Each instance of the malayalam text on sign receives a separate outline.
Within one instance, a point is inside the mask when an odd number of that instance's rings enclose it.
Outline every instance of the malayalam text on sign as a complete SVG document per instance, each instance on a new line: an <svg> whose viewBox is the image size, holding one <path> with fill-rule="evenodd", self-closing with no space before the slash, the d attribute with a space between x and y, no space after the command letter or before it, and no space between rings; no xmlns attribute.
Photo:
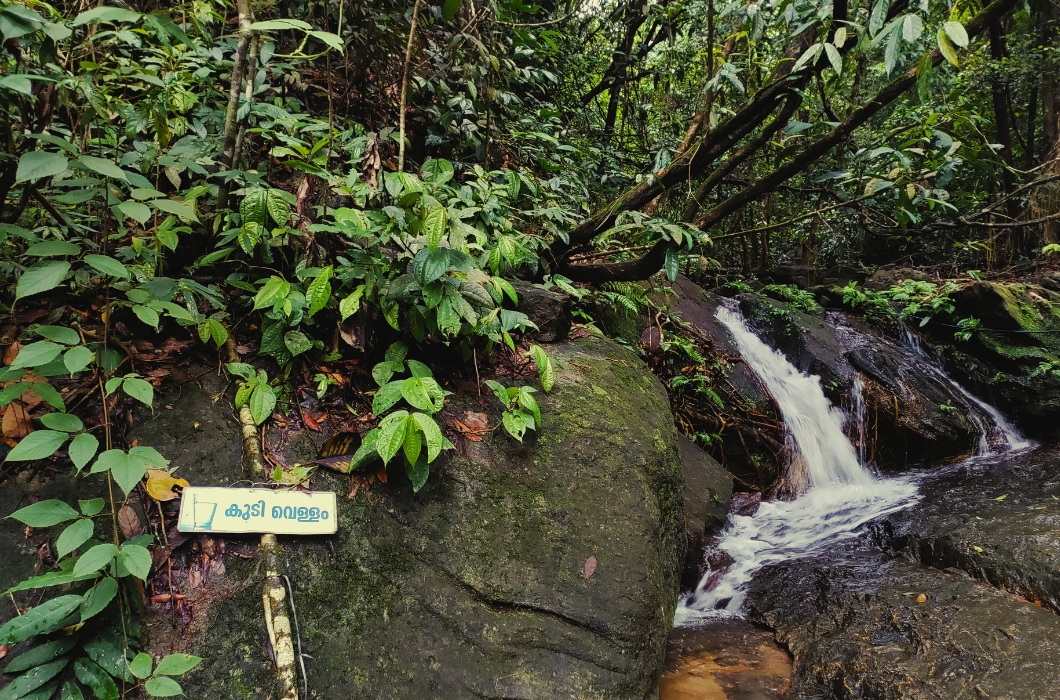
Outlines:
<svg viewBox="0 0 1060 700"><path fill-rule="evenodd" d="M186 487L183 491L178 526L180 532L263 533L297 535L334 534L337 529L336 497L333 492L306 492L248 488Z"/></svg>

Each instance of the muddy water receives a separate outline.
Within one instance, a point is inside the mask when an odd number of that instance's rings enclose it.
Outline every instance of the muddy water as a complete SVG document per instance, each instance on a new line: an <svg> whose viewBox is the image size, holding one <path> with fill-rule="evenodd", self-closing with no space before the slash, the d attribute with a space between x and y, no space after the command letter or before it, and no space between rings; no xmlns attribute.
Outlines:
<svg viewBox="0 0 1060 700"><path fill-rule="evenodd" d="M786 651L776 644L771 632L741 620L715 620L693 628L676 628L670 636L665 671L660 682L660 700L772 700L781 698L791 685L792 663Z"/></svg>

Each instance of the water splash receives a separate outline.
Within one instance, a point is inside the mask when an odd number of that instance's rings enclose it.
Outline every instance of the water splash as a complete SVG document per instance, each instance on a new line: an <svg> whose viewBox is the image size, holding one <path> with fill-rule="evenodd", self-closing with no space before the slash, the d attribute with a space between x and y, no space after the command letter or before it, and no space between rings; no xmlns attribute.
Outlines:
<svg viewBox="0 0 1060 700"><path fill-rule="evenodd" d="M682 597L675 615L675 625L682 626L706 617L740 616L753 573L772 563L813 555L834 543L854 536L859 528L868 521L905 507L916 498L917 487L910 478L879 481L865 468L843 430L845 415L825 398L818 377L801 373L779 352L769 347L750 329L736 307L721 306L716 313L718 320L729 329L745 362L759 376L775 400L800 456L794 462L805 469L806 492L794 500L764 502L753 516L731 516L714 553L731 560L731 564L706 571L696 590Z"/></svg>

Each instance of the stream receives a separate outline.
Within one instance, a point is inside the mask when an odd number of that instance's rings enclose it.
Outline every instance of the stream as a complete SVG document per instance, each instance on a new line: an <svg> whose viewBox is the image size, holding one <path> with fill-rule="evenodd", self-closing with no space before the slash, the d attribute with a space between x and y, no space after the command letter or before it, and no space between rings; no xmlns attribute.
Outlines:
<svg viewBox="0 0 1060 700"><path fill-rule="evenodd" d="M827 561L844 559L852 541L864 533L867 525L918 503L925 480L943 473L982 468L1035 447L996 408L962 388L921 346L917 334L903 327L902 350L907 359L954 388L964 400L964 410L981 435L974 453L968 459L940 470L882 477L864 459L866 420L860 379L855 378L848 413L831 403L824 394L818 377L800 372L781 352L769 346L752 330L734 302L717 308L716 318L730 333L741 357L769 391L780 410L793 456L780 492L788 498L765 501L751 515L730 515L726 525L707 552L705 570L695 589L682 594L676 611L667 673L663 678L663 700L702 698L779 697L788 689L777 654L784 654L769 632L748 621L748 609L754 602L756 576L768 567L775 572L803 560ZM829 319L846 346L880 341L843 325L843 315L836 314Z"/></svg>

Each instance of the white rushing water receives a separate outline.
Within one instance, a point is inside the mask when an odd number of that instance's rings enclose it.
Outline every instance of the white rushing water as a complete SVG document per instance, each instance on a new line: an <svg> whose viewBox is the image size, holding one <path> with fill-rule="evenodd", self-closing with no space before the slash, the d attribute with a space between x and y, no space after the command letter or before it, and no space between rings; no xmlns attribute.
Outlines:
<svg viewBox="0 0 1060 700"><path fill-rule="evenodd" d="M917 486L913 476L878 480L865 466L865 406L860 378L855 378L852 406L861 452L859 456L842 430L845 415L825 398L818 377L800 373L781 353L767 346L748 326L735 306L722 306L717 311L717 319L729 329L745 362L761 379L777 403L797 453L792 465L805 473L789 475L788 482L801 485L801 493L793 500L763 502L754 516L731 516L717 543L712 561L724 563L704 574L696 590L683 596L675 615L675 626L688 625L708 617L741 616L749 585L755 573L767 565L816 554L838 542L855 536L862 525L883 515L903 509L917 499ZM906 330L902 343L914 362L928 368L938 378L948 383L967 401L970 418L982 432L977 457L1021 450L1034 446L996 408L968 392L945 373L939 364L922 351L916 335ZM875 339L861 338L861 342L880 342ZM847 334L857 333L849 328L840 328Z"/></svg>

